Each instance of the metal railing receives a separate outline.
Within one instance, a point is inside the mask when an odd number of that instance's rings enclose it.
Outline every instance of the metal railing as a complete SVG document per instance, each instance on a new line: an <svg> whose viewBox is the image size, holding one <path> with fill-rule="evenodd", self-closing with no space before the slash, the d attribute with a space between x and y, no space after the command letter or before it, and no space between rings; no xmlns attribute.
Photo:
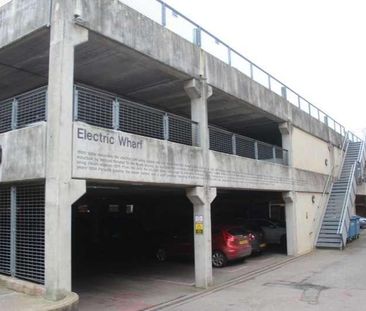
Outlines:
<svg viewBox="0 0 366 311"><path fill-rule="evenodd" d="M212 150L225 153L259 160L263 160L281 164L288 165L288 151L280 147L262 142L254 139L233 133L213 126L209 126L210 148Z"/></svg>
<svg viewBox="0 0 366 311"><path fill-rule="evenodd" d="M199 127L198 123L191 120L144 105L126 100L117 95L88 87L77 85L74 91L74 120L105 128L113 129L140 135L187 145L199 146Z"/></svg>
<svg viewBox="0 0 366 311"><path fill-rule="evenodd" d="M47 92L47 86L46 86L24 93L12 98L4 100L0 103L0 134L8 131L25 127L29 125L37 122L46 120Z"/></svg>
<svg viewBox="0 0 366 311"><path fill-rule="evenodd" d="M251 61L240 53L196 23L163 1L159 0L120 0L121 2L138 11L163 26L172 31L228 64L228 65L237 69L265 87L283 97L291 103L326 125L343 136L347 135L345 127L336 121L323 111L318 108L285 84ZM361 141L361 139L352 133L350 133L350 141Z"/></svg>
<svg viewBox="0 0 366 311"><path fill-rule="evenodd" d="M44 184L26 184L28 185L6 186L0 186L0 273L2 274L43 284L44 282L44 272L45 266L44 262L45 250L45 189Z"/></svg>

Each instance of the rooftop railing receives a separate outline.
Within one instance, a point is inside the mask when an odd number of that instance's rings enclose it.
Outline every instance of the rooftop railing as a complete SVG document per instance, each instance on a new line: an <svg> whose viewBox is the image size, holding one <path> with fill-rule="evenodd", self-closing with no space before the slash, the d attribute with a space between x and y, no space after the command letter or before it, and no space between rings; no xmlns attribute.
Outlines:
<svg viewBox="0 0 366 311"><path fill-rule="evenodd" d="M281 96L294 105L314 118L325 124L335 131L343 136L347 134L345 127L331 117L295 91L260 67L252 62L240 53L193 21L164 2L160 0L118 0L136 10L163 26L172 31L216 57L250 77L253 80ZM362 140L351 132L348 137L352 141L360 141Z"/></svg>

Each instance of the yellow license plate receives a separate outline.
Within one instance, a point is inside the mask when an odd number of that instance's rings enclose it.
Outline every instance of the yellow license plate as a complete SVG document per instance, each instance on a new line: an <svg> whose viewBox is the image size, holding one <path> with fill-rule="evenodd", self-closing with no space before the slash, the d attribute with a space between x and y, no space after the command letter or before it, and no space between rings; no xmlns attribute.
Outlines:
<svg viewBox="0 0 366 311"><path fill-rule="evenodd" d="M241 240L240 239L239 244L243 245L248 244L248 241L246 240Z"/></svg>
<svg viewBox="0 0 366 311"><path fill-rule="evenodd" d="M266 247L266 243L263 243L261 244L260 245L261 248Z"/></svg>

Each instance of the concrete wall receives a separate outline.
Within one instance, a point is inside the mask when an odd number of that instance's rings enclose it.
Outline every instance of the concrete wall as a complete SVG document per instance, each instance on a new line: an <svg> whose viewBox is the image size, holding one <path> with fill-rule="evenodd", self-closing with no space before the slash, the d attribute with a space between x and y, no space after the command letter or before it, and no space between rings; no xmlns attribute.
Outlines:
<svg viewBox="0 0 366 311"><path fill-rule="evenodd" d="M320 222L322 215L324 211L324 204L321 204L321 193L296 192L296 201L295 205L296 211L296 221L297 249L297 253L300 254L306 253L311 251L314 247L315 240L320 226ZM313 204L312 200L314 195L315 200Z"/></svg>
<svg viewBox="0 0 366 311"><path fill-rule="evenodd" d="M21 38L42 27L46 26L49 22L50 0L13 0L0 6L0 48L1 48Z"/></svg>
<svg viewBox="0 0 366 311"><path fill-rule="evenodd" d="M327 143L303 131L293 127L292 145L293 159L293 167L308 170L316 172L323 174L330 174L332 165L331 158L331 151ZM327 160L327 166L325 163Z"/></svg>
<svg viewBox="0 0 366 311"><path fill-rule="evenodd" d="M288 191L295 189L299 191L305 191L322 192L326 179L325 175L302 170L298 170L274 163L264 161L260 161L212 151L209 152L210 169L207 173L203 162L203 155L201 149L199 148L117 131L104 129L79 122L74 122L73 156L73 177L83 179L110 180L137 183L148 183L186 185L205 185L205 176L209 176L209 186L223 188L261 190Z"/></svg>
<svg viewBox="0 0 366 311"><path fill-rule="evenodd" d="M202 76L207 77L208 84L240 99L271 115L273 119L280 121L290 121L297 127L326 141L330 140L335 145L340 144L342 139L339 134L330 129L323 123L317 120L291 104L286 100L257 83L239 71L233 68L184 39L116 0L98 0L94 1L80 0L80 10L84 26L131 48L173 68L176 72L180 72L195 78Z"/></svg>
<svg viewBox="0 0 366 311"><path fill-rule="evenodd" d="M45 158L46 154L45 150L46 142L46 124L42 122L26 128L12 131L6 133L0 134L0 144L2 148L2 162L0 166L0 182L5 182L20 181L32 179L40 179L45 177Z"/></svg>

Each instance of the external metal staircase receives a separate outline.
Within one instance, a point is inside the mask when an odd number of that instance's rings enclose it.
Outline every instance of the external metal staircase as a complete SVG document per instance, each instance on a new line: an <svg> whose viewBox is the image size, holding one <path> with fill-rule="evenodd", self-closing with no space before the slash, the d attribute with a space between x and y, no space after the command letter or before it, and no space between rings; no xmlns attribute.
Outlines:
<svg viewBox="0 0 366 311"><path fill-rule="evenodd" d="M341 171L337 180L332 184L328 200L326 203L326 209L323 218L316 245L319 248L332 248L343 249L346 245L350 219L354 212L355 208L355 201L357 184L362 183L363 171L365 164L365 142L353 142L349 141L346 143L345 154L341 167Z"/></svg>

